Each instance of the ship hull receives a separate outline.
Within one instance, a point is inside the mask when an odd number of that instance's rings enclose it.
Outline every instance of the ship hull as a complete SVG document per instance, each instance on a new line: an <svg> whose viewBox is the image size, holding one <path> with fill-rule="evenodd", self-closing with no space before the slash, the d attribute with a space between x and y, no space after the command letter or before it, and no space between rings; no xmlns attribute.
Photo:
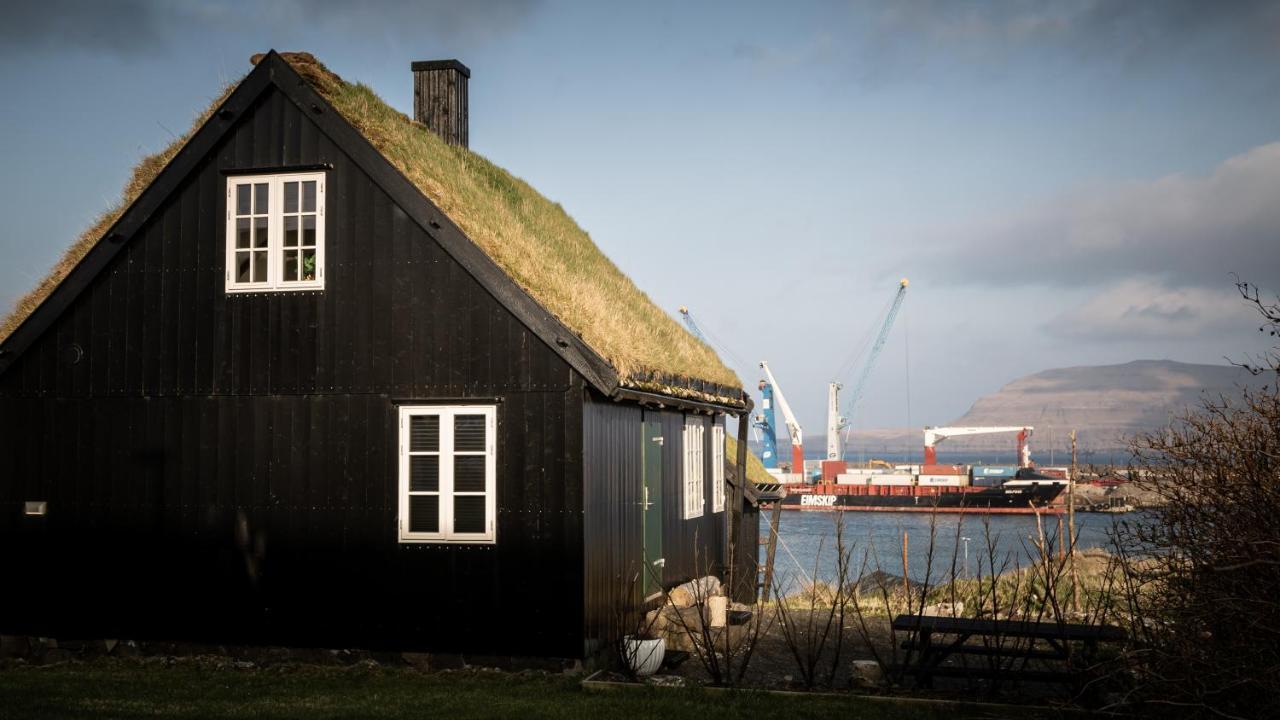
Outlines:
<svg viewBox="0 0 1280 720"><path fill-rule="evenodd" d="M831 511L993 513L999 514L1052 513L1062 512L1062 507L1051 505L1063 490L1063 485L1055 483L1033 483L1014 487L1008 486L963 492L921 493L898 495L879 495L824 492L823 486L805 486L801 488L788 488L788 493L779 503L785 510Z"/></svg>

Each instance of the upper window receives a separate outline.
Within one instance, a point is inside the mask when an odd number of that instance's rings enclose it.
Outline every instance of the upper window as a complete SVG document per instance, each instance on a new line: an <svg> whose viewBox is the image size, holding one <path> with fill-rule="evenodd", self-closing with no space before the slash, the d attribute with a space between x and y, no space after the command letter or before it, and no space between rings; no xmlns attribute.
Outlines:
<svg viewBox="0 0 1280 720"><path fill-rule="evenodd" d="M464 406L417 406L400 408L399 475L399 542L493 543L496 539L495 526L496 498L495 433L496 413L493 405L468 405Z"/></svg>
<svg viewBox="0 0 1280 720"><path fill-rule="evenodd" d="M683 431L684 461L683 500L683 519L699 518L703 515L705 499L704 450L704 426L696 421L686 421Z"/></svg>
<svg viewBox="0 0 1280 720"><path fill-rule="evenodd" d="M285 290L318 290L324 287L325 174L311 173L230 177L227 184L226 292L238 292Z"/></svg>
<svg viewBox="0 0 1280 720"><path fill-rule="evenodd" d="M713 498L713 513L723 512L725 508L725 433L723 425L715 424L712 429L712 476Z"/></svg>

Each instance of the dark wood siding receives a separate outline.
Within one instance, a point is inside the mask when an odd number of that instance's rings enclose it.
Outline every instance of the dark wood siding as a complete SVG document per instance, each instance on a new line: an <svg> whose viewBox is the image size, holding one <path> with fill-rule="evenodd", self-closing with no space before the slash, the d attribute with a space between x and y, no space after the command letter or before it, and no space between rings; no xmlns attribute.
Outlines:
<svg viewBox="0 0 1280 720"><path fill-rule="evenodd" d="M712 513L712 418L671 410L645 409L604 399L594 392L588 396L583 418L583 454L585 525L585 621L588 652L609 640L620 609L626 606L628 595L638 593L634 577L641 570L643 557L641 425L645 420L661 422L663 430L663 527L663 584L668 587L708 573L724 578L727 512ZM682 519L684 466L683 428L686 422L703 424L705 509L701 518Z"/></svg>
<svg viewBox="0 0 1280 720"><path fill-rule="evenodd" d="M576 656L582 648L582 378L463 269L292 102L274 89L263 96L58 320L0 378L0 534L5 567L20 568L28 591L0 598L0 630L58 636L74 623L87 634L365 646ZM400 545L396 541L396 403L441 398L496 399L498 407L498 543L493 546ZM325 291L230 295L223 293L225 171L244 168L328 164ZM49 500L47 518L23 518L23 500ZM84 352L73 365L73 344Z"/></svg>

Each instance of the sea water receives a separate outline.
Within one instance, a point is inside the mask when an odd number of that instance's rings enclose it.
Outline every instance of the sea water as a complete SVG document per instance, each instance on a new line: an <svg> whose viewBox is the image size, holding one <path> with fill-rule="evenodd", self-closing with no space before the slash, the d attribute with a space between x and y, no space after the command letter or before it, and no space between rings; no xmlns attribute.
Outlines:
<svg viewBox="0 0 1280 720"><path fill-rule="evenodd" d="M819 581L829 582L836 574L836 521L842 517L844 542L851 552L850 574L855 577L878 571L903 576L903 535L907 538L907 577L915 581L946 582L954 570L956 577L990 576L993 556L996 573L1028 565L1039 555L1034 545L1039 534L1035 514L1004 514L926 513L782 511L775 560L775 575L783 588L796 589L817 575ZM1114 525L1127 516L1090 513L1076 514L1077 550L1109 549ZM1067 516L1041 515L1044 532L1056 544L1059 516L1066 528ZM768 544L770 510L761 511L760 561L763 565ZM930 562L930 536L934 548Z"/></svg>

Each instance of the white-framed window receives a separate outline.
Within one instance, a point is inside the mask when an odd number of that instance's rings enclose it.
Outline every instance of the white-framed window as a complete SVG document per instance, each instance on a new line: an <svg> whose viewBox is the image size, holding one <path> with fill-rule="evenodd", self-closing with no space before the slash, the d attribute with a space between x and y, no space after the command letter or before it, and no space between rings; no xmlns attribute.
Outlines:
<svg viewBox="0 0 1280 720"><path fill-rule="evenodd" d="M398 534L400 542L463 543L496 543L496 408L491 405L457 405L453 406L401 406L399 414L399 493Z"/></svg>
<svg viewBox="0 0 1280 720"><path fill-rule="evenodd" d="M724 427L716 423L712 429L712 475L713 497L713 513L723 512L725 508L725 434Z"/></svg>
<svg viewBox="0 0 1280 720"><path fill-rule="evenodd" d="M683 519L693 519L703 516L705 500L704 447L704 426L696 420L687 420L683 430L684 465L683 486Z"/></svg>
<svg viewBox="0 0 1280 720"><path fill-rule="evenodd" d="M324 288L325 220L325 174L321 172L271 175L232 176L227 178L226 254L225 288L227 293L296 290L318 290Z"/></svg>

